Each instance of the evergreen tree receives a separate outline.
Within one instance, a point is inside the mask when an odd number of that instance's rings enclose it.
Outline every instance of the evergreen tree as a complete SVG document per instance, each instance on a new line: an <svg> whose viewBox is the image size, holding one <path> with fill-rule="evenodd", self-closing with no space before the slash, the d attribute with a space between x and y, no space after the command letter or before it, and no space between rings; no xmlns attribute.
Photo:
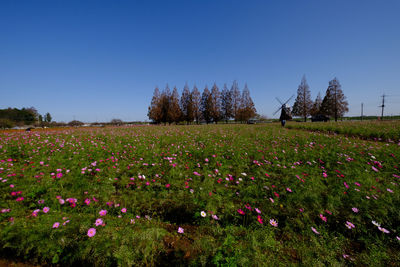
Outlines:
<svg viewBox="0 0 400 267"><path fill-rule="evenodd" d="M215 82L214 84L211 91L211 114L212 120L216 123L221 120L221 94L218 87L217 86Z"/></svg>
<svg viewBox="0 0 400 267"><path fill-rule="evenodd" d="M50 123L52 121L52 117L51 117L50 113L47 112L45 115L45 119L44 117L45 121L46 122Z"/></svg>
<svg viewBox="0 0 400 267"><path fill-rule="evenodd" d="M348 103L342 91L341 86L337 78L335 77L334 79L330 81L324 98L321 105L321 110L323 114L335 118L335 121L337 121L338 117L342 117L347 111L348 113Z"/></svg>
<svg viewBox="0 0 400 267"><path fill-rule="evenodd" d="M232 100L232 106L233 116L236 122L238 120L239 114L238 112L240 107L241 99L240 93L237 82L235 81L234 81L230 91L231 96Z"/></svg>
<svg viewBox="0 0 400 267"><path fill-rule="evenodd" d="M148 108L148 113L147 115L149 118L151 120L155 123L160 123L162 119L161 112L161 96L158 87L156 87L154 91L150 106Z"/></svg>
<svg viewBox="0 0 400 267"><path fill-rule="evenodd" d="M202 117L206 122L207 124L211 122L212 120L212 97L210 92L207 86L206 86L202 94L201 103L201 111Z"/></svg>
<svg viewBox="0 0 400 267"><path fill-rule="evenodd" d="M182 120L187 122L188 124L193 121L193 106L191 93L187 84L185 84L184 89L183 89L180 101L180 107L182 116Z"/></svg>
<svg viewBox="0 0 400 267"><path fill-rule="evenodd" d="M301 83L298 87L296 100L293 106L292 113L294 115L303 117L305 122L306 122L307 118L311 113L311 111L313 103L311 99L311 94L305 76L302 77Z"/></svg>
<svg viewBox="0 0 400 267"><path fill-rule="evenodd" d="M168 84L167 84L165 89L162 92L160 98L159 106L160 110L160 121L166 124L167 122L170 123L172 122L172 119L170 115L170 103L171 93Z"/></svg>
<svg viewBox="0 0 400 267"><path fill-rule="evenodd" d="M320 92L318 92L318 94L314 102L310 113L311 113L312 116L314 116L320 113L321 106L322 102L322 100Z"/></svg>
<svg viewBox="0 0 400 267"><path fill-rule="evenodd" d="M169 115L171 122L179 123L182 117L182 113L179 104L179 94L177 89L176 86L175 86L171 95L169 109Z"/></svg>
<svg viewBox="0 0 400 267"><path fill-rule="evenodd" d="M196 121L197 124L199 124L201 116L201 96L199 91L195 85L192 91L191 95L193 107L193 116Z"/></svg>
<svg viewBox="0 0 400 267"><path fill-rule="evenodd" d="M247 86L247 84L246 83L242 93L240 107L239 112L239 116L238 116L241 121L248 121L248 120L256 115L256 110L254 104L250 95L250 92Z"/></svg>
<svg viewBox="0 0 400 267"><path fill-rule="evenodd" d="M222 120L224 120L227 122L233 115L232 98L231 93L228 89L226 84L224 84L224 87L221 93L221 106Z"/></svg>

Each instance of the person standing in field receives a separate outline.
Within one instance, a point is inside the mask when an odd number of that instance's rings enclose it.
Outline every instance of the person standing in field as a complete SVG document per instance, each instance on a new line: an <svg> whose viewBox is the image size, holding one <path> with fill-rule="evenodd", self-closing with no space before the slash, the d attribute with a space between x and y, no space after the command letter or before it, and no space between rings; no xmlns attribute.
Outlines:
<svg viewBox="0 0 400 267"><path fill-rule="evenodd" d="M286 120L291 120L292 118L292 117L290 113L290 110L287 106L286 108L286 104L283 104L281 108L281 114L279 119L281 123L282 127L284 127L286 122Z"/></svg>

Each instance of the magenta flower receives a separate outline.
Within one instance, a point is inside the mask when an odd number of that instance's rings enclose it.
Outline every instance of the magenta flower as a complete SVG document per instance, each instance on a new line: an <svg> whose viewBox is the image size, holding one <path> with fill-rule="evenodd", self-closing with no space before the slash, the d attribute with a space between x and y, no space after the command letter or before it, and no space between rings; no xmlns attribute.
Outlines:
<svg viewBox="0 0 400 267"><path fill-rule="evenodd" d="M44 213L48 213L50 209L49 207L44 207L43 210Z"/></svg>
<svg viewBox="0 0 400 267"><path fill-rule="evenodd" d="M103 224L103 220L100 218L98 218L95 223L96 226L102 225Z"/></svg>
<svg viewBox="0 0 400 267"><path fill-rule="evenodd" d="M56 222L54 223L52 228L58 228L60 224L59 222Z"/></svg>
<svg viewBox="0 0 400 267"><path fill-rule="evenodd" d="M181 227L179 227L177 232L183 234L184 233L184 229Z"/></svg>
<svg viewBox="0 0 400 267"><path fill-rule="evenodd" d="M242 215L245 215L245 213L242 209L238 209L237 212Z"/></svg>
<svg viewBox="0 0 400 267"><path fill-rule="evenodd" d="M107 213L107 211L105 210L101 210L99 213L100 216L105 216Z"/></svg>
<svg viewBox="0 0 400 267"><path fill-rule="evenodd" d="M327 218L322 214L320 214L319 217L325 222L327 222Z"/></svg>
<svg viewBox="0 0 400 267"><path fill-rule="evenodd" d="M354 213L358 213L360 211L355 207L353 207L352 210Z"/></svg>
<svg viewBox="0 0 400 267"><path fill-rule="evenodd" d="M122 213L126 213L127 211L127 209L126 208L122 208L121 211Z"/></svg>
<svg viewBox="0 0 400 267"><path fill-rule="evenodd" d="M263 224L263 220L261 216L259 214L257 217L257 221L261 224Z"/></svg>
<svg viewBox="0 0 400 267"><path fill-rule="evenodd" d="M89 237L93 237L96 233L96 229L94 228L90 228L87 233L87 234Z"/></svg>

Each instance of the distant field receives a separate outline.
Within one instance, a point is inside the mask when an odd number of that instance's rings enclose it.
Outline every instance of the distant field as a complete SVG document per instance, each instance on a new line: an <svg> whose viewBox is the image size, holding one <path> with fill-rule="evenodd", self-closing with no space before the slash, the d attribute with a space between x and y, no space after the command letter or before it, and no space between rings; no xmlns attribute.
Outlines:
<svg viewBox="0 0 400 267"><path fill-rule="evenodd" d="M286 126L290 129L302 129L315 131L328 132L360 137L360 138L375 139L389 141L400 142L400 120L393 120L391 121L353 121L331 122L315 122L301 123L291 122Z"/></svg>
<svg viewBox="0 0 400 267"><path fill-rule="evenodd" d="M373 266L400 265L400 199L399 186L400 172L399 123L291 123L285 129L276 124L254 125L151 126L135 127L50 129L30 132L18 131L0 131L0 256L36 264L122 266L139 265L202 265L249 266L302 264L306 266L345 265ZM395 142L364 140L357 137L390 139ZM358 136L353 138L342 134Z"/></svg>

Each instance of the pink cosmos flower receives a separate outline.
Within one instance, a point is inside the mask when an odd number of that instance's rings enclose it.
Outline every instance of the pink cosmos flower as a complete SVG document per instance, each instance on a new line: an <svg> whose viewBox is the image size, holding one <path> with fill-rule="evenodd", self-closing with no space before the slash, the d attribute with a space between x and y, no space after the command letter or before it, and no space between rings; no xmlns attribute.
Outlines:
<svg viewBox="0 0 400 267"><path fill-rule="evenodd" d="M348 221L347 220L345 226L349 229L355 228L355 225L352 223Z"/></svg>
<svg viewBox="0 0 400 267"><path fill-rule="evenodd" d="M105 216L107 213L107 211L105 210L101 210L99 213L100 216Z"/></svg>
<svg viewBox="0 0 400 267"><path fill-rule="evenodd" d="M56 222L54 223L52 228L58 228L60 224L59 222Z"/></svg>
<svg viewBox="0 0 400 267"><path fill-rule="evenodd" d="M87 233L87 234L89 237L93 237L96 233L96 229L94 228L90 228Z"/></svg>
<svg viewBox="0 0 400 267"><path fill-rule="evenodd" d="M257 221L261 224L263 224L263 220L261 216L259 214L257 217Z"/></svg>
<svg viewBox="0 0 400 267"><path fill-rule="evenodd" d="M89 205L91 201L89 198L86 198L84 202L85 202L86 205Z"/></svg>
<svg viewBox="0 0 400 267"><path fill-rule="evenodd" d="M320 233L313 227L311 227L311 229L314 233L319 235Z"/></svg>
<svg viewBox="0 0 400 267"><path fill-rule="evenodd" d="M40 211L40 209L37 209L32 212L32 216L37 217L37 215Z"/></svg>
<svg viewBox="0 0 400 267"><path fill-rule="evenodd" d="M327 218L322 214L320 214L319 217L325 222L327 222Z"/></svg>
<svg viewBox="0 0 400 267"><path fill-rule="evenodd" d="M49 207L44 207L43 210L44 213L48 213L50 209Z"/></svg>
<svg viewBox="0 0 400 267"><path fill-rule="evenodd" d="M353 212L358 213L360 211L355 207L353 207L352 210Z"/></svg>
<svg viewBox="0 0 400 267"><path fill-rule="evenodd" d="M127 211L127 209L126 208L122 208L121 211L122 213L126 213Z"/></svg>
<svg viewBox="0 0 400 267"><path fill-rule="evenodd" d="M261 211L257 208L255 208L255 211L259 214L261 214Z"/></svg>
<svg viewBox="0 0 400 267"><path fill-rule="evenodd" d="M179 227L177 232L183 234L184 233L184 229L180 227Z"/></svg>
<svg viewBox="0 0 400 267"><path fill-rule="evenodd" d="M388 234L389 233L391 232L386 229L382 227L378 226L378 229L384 233Z"/></svg>
<svg viewBox="0 0 400 267"><path fill-rule="evenodd" d="M242 209L238 209L237 212L242 215L245 215L245 213Z"/></svg>
<svg viewBox="0 0 400 267"><path fill-rule="evenodd" d="M98 218L95 223L96 226L102 225L103 224L103 220L100 218Z"/></svg>
<svg viewBox="0 0 400 267"><path fill-rule="evenodd" d="M269 223L274 227L277 227L278 225L278 224L274 219L270 219Z"/></svg>

